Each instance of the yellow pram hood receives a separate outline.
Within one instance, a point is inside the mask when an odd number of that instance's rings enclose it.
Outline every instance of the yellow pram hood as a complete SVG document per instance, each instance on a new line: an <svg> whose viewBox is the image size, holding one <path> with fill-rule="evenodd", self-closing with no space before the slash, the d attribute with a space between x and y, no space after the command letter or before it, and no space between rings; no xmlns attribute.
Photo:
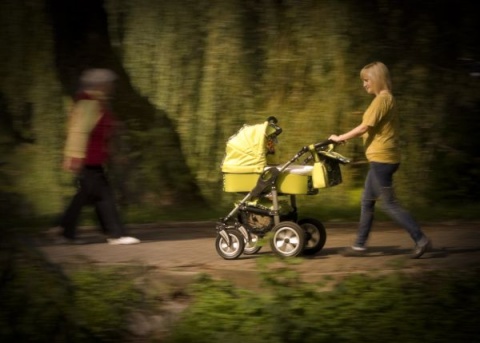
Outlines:
<svg viewBox="0 0 480 343"><path fill-rule="evenodd" d="M259 173L263 172L264 168L267 164L266 149L266 136L276 133L276 128L270 125L270 121L266 121L262 124L250 125L245 124L239 131L228 139L226 147L226 153L221 167L223 173ZM277 126L277 130L280 130Z"/></svg>

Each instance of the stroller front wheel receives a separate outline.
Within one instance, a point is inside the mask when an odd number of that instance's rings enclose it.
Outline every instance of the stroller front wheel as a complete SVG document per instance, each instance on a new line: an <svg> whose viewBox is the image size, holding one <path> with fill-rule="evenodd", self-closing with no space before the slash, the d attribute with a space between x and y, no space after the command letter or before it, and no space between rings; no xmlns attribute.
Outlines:
<svg viewBox="0 0 480 343"><path fill-rule="evenodd" d="M235 230L225 230L229 240L226 239L220 234L217 235L215 244L217 253L223 258L227 260L231 260L236 259L243 253L245 246L244 238L242 234Z"/></svg>
<svg viewBox="0 0 480 343"><path fill-rule="evenodd" d="M243 253L246 255L252 255L257 253L261 250L262 246L260 245L259 238L260 240L259 236L256 235L251 233L250 236L250 241L246 241L245 246Z"/></svg>
<svg viewBox="0 0 480 343"><path fill-rule="evenodd" d="M304 248L305 242L305 234L303 229L297 224L293 222L288 221L284 221L274 226L272 230L273 236L270 243L272 251L279 255L283 257L292 257L297 256L301 254Z"/></svg>

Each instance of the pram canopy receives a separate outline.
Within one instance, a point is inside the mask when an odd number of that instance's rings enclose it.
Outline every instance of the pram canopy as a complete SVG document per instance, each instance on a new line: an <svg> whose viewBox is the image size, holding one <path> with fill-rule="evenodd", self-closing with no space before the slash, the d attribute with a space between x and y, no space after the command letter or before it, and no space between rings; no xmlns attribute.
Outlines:
<svg viewBox="0 0 480 343"><path fill-rule="evenodd" d="M267 151L266 140L268 136L275 135L279 128L272 125L268 120L261 124L251 125L246 124L235 134L228 139L227 143L225 156L221 166L222 172L227 173L262 173L267 163Z"/></svg>

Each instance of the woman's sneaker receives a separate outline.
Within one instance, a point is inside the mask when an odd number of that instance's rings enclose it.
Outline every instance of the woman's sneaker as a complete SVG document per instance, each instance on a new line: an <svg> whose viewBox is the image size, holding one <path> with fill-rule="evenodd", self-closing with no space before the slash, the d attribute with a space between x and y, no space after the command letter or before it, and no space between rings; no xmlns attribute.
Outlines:
<svg viewBox="0 0 480 343"><path fill-rule="evenodd" d="M415 245L417 246L415 247L411 257L413 259L417 259L421 257L424 253L429 251L432 250L432 242L427 238L426 238Z"/></svg>
<svg viewBox="0 0 480 343"><path fill-rule="evenodd" d="M353 245L353 246L343 249L341 253L344 256L350 257L353 256L364 256L366 253L367 252L367 248L365 246Z"/></svg>
<svg viewBox="0 0 480 343"><path fill-rule="evenodd" d="M115 238L111 238L107 239L108 244L115 245L127 245L136 244L140 243L140 240L136 238L127 236L123 236L125 237Z"/></svg>

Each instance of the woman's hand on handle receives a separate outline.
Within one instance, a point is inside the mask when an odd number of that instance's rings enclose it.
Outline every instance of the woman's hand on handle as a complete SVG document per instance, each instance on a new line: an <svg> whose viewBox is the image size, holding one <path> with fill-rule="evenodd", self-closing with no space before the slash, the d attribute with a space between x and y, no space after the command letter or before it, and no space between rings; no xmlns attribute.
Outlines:
<svg viewBox="0 0 480 343"><path fill-rule="evenodd" d="M335 135L336 134L332 135L328 138L328 139L336 143L340 143L345 142L342 138L341 140L341 136Z"/></svg>
<svg viewBox="0 0 480 343"><path fill-rule="evenodd" d="M369 127L367 125L361 124L346 133L339 135L331 135L328 140L331 140L337 143L346 143L347 140L357 137L361 136L367 132Z"/></svg>

